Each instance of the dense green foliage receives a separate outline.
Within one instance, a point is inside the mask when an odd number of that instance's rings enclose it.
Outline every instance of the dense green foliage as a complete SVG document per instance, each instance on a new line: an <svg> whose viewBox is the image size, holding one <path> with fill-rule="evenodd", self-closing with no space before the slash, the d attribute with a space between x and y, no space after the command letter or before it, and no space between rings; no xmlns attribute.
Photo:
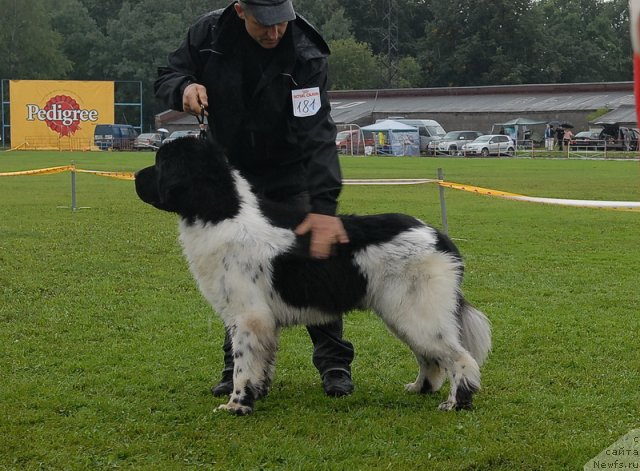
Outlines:
<svg viewBox="0 0 640 471"><path fill-rule="evenodd" d="M620 81L632 79L631 56L628 23L627 0L457 0L446 2L427 0L322 0L294 0L297 10L315 24L332 46L333 54L330 60L331 85L334 89L459 86L534 83ZM0 79L139 80L143 81L145 120L149 124L154 114L165 107L153 99L152 86L158 66L163 65L167 54L182 41L187 27L199 14L227 4L229 0L187 0L180 2L161 0L100 1L96 0L31 0L27 2L0 0ZM392 15L396 28L388 28L389 3L396 5ZM391 49L385 37L394 37Z"/></svg>
<svg viewBox="0 0 640 471"><path fill-rule="evenodd" d="M483 369L483 387L471 412L446 413L436 410L446 391L430 396L414 396L403 391L403 384L414 380L417 369L413 356L371 313L355 312L345 319L346 336L356 347L354 395L339 400L325 397L311 359L311 342L302 327L283 331L273 391L250 417L238 418L214 410L223 401L207 392L222 365L222 325L197 290L178 247L176 217L139 202L130 182L79 173L77 182L79 211L56 207L69 205L70 179L68 174L0 178L0 470L189 469L236 470L534 470L557 471L575 470L627 432L638 427L640 366L638 356L640 246L638 242L639 213L563 207L519 202L451 190L446 191L450 232L466 257L465 297L487 313L493 323L494 349ZM341 160L346 178L432 178L442 166L448 180L534 196L639 201L638 162L531 159L463 159L348 157ZM345 187L340 206L346 213L405 212L439 225L440 212L435 185L409 186ZM9 152L0 154L0 172L66 165L75 160L79 168L130 171L151 164L153 153L73 153Z"/></svg>

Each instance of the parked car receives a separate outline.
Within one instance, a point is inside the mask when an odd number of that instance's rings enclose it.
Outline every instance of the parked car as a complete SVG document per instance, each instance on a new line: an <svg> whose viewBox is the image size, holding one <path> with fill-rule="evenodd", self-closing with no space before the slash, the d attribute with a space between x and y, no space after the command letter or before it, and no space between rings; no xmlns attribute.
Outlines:
<svg viewBox="0 0 640 471"><path fill-rule="evenodd" d="M583 131L576 133L574 137L570 142L571 147L577 150L600 150L604 148L605 142L601 137L601 131L593 130Z"/></svg>
<svg viewBox="0 0 640 471"><path fill-rule="evenodd" d="M478 131L448 131L441 139L429 142L429 149L430 153L446 153L450 155L456 155L461 153L463 145L471 142L484 134Z"/></svg>
<svg viewBox="0 0 640 471"><path fill-rule="evenodd" d="M509 136L503 135L490 134L480 136L473 141L462 146L463 155L480 155L484 157L491 155L499 155L513 156L515 152L515 143Z"/></svg>
<svg viewBox="0 0 640 471"><path fill-rule="evenodd" d="M158 133L143 133L136 137L133 143L133 149L138 151L143 150L157 150L160 146L162 142L162 136Z"/></svg>
<svg viewBox="0 0 640 471"><path fill-rule="evenodd" d="M97 124L94 130L94 145L101 150L106 150L110 149L115 150L128 150L132 149L133 143L138 134L135 128L131 125L117 124Z"/></svg>
<svg viewBox="0 0 640 471"><path fill-rule="evenodd" d="M162 143L163 144L167 143L179 138L186 137L192 137L196 138L200 136L200 131L198 130L178 130L180 131L175 131L170 134Z"/></svg>
<svg viewBox="0 0 640 471"><path fill-rule="evenodd" d="M603 128L600 134L600 139L606 141L606 150L612 150L633 151L638 149L638 145L639 133L635 129L621 126L617 124L603 123L596 123L597 125L601 125Z"/></svg>

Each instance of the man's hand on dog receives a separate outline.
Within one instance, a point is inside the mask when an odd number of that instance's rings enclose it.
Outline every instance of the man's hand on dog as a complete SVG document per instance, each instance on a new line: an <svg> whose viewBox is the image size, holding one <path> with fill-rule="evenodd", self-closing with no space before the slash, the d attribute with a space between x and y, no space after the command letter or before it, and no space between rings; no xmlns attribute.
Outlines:
<svg viewBox="0 0 640 471"><path fill-rule="evenodd" d="M338 217L314 213L309 213L302 223L296 228L295 233L298 235L304 235L311 232L310 254L314 258L324 259L329 257L333 243L348 243L349 239L341 221Z"/></svg>
<svg viewBox="0 0 640 471"><path fill-rule="evenodd" d="M184 89L183 96L183 111L191 114L198 115L201 111L202 107L208 108L208 98L206 89L203 85L195 83L191 83Z"/></svg>

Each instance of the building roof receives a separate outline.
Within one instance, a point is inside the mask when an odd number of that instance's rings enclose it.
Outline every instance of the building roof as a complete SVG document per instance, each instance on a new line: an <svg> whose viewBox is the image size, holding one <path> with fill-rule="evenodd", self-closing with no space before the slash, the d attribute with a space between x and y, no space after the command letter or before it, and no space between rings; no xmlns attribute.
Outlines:
<svg viewBox="0 0 640 471"><path fill-rule="evenodd" d="M167 110L155 115L156 122L156 126L158 127L166 125L170 125L177 126L175 125L197 128L199 124L197 119L194 115L179 111L171 110Z"/></svg>
<svg viewBox="0 0 640 471"><path fill-rule="evenodd" d="M585 116L594 111L603 109L614 110L596 120L608 119L631 125L636 123L633 82L605 82L597 83L509 85L474 87L454 87L407 89L328 91L332 107L331 115L336 124L355 124L364 125L372 123L378 118L409 117L416 118L443 115L456 116L461 114L476 118L477 123L466 122L465 126L478 126L481 120L493 123L529 114L535 119L547 117L577 119L572 113L583 117L584 125L588 124ZM172 126L171 130L198 127L195 116L180 112L168 110L156 116L156 127ZM622 115L613 114L619 111Z"/></svg>
<svg viewBox="0 0 640 471"><path fill-rule="evenodd" d="M637 123L636 109L634 105L623 105L618 108L595 119L588 123L597 125L600 124L618 124L631 126L635 126Z"/></svg>
<svg viewBox="0 0 640 471"><path fill-rule="evenodd" d="M389 115L397 114L440 113L515 113L520 114L530 112L589 111L606 108L615 109L623 105L634 105L633 82L610 82L604 83L554 84L494 86L379 90L330 91L329 95L332 107L332 117L337 124L364 122L375 113Z"/></svg>

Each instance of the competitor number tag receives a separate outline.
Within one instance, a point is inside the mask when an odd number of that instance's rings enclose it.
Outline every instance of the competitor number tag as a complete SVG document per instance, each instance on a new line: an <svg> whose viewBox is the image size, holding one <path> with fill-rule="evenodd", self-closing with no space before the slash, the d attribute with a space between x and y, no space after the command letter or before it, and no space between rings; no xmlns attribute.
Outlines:
<svg viewBox="0 0 640 471"><path fill-rule="evenodd" d="M319 111L321 104L319 87L310 88L293 90L292 91L293 114L297 117L306 117L315 115Z"/></svg>

